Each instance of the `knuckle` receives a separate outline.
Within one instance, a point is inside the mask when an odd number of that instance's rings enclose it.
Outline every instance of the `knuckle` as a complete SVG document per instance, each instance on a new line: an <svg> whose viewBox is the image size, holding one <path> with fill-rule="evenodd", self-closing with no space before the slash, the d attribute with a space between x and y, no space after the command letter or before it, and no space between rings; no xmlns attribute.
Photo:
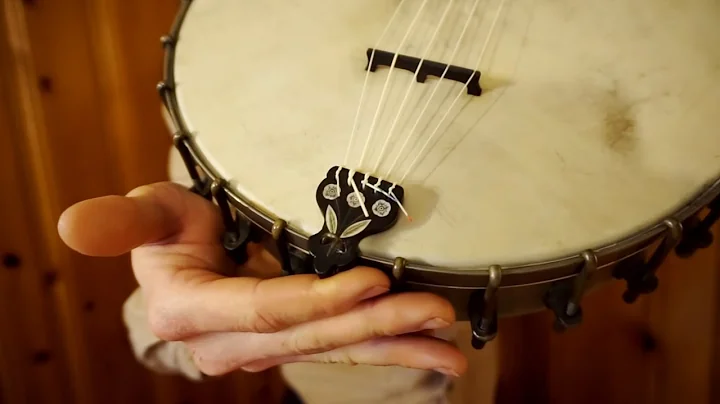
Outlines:
<svg viewBox="0 0 720 404"><path fill-rule="evenodd" d="M192 358L195 365L199 371L208 376L214 377L225 375L240 367L227 358L221 356L219 357L206 352L203 350L198 349L192 351Z"/></svg>
<svg viewBox="0 0 720 404"><path fill-rule="evenodd" d="M197 351L193 352L193 360L198 370L204 374L212 377L216 376L220 376L225 374L230 371L225 365L224 367L222 362L215 359L211 359Z"/></svg>
<svg viewBox="0 0 720 404"><path fill-rule="evenodd" d="M256 310L254 313L253 318L250 324L250 331L256 333L272 333L280 330L280 325L278 321L272 316L266 314L261 310Z"/></svg>
<svg viewBox="0 0 720 404"><path fill-rule="evenodd" d="M253 305L254 308L249 327L251 332L258 333L273 333L281 330L286 327L283 320L277 316L279 314L273 314L274 311L261 302L265 301L262 297L262 281L258 281L254 286L251 293Z"/></svg>
<svg viewBox="0 0 720 404"><path fill-rule="evenodd" d="M151 332L159 338L166 341L177 341L193 334L193 328L189 317L163 299L153 299L148 307L148 321Z"/></svg>
<svg viewBox="0 0 720 404"><path fill-rule="evenodd" d="M404 324L402 314L396 310L384 310L380 312L365 309L363 313L362 319L365 324L365 334L367 338L390 336L394 334L394 328Z"/></svg>
<svg viewBox="0 0 720 404"><path fill-rule="evenodd" d="M290 355L298 356L314 354L330 348L326 342L322 340L318 334L313 332L303 333L294 332L287 338L283 342L283 351L287 352Z"/></svg>
<svg viewBox="0 0 720 404"><path fill-rule="evenodd" d="M306 299L308 302L312 302L311 309L314 313L314 317L320 317L324 318L333 316L346 307L339 307L336 299L331 298L329 292L319 290L316 282L306 294Z"/></svg>
<svg viewBox="0 0 720 404"><path fill-rule="evenodd" d="M322 318L332 317L338 314L342 310L346 307L340 307L333 301L329 299L325 298L317 299L315 306L316 314Z"/></svg>
<svg viewBox="0 0 720 404"><path fill-rule="evenodd" d="M241 351L234 351L228 352L228 346L227 341L218 340L216 336L202 336L189 339L184 343L189 349L190 356L197 369L204 374L210 376L223 376L251 363L255 360L253 355L249 355L245 352Z"/></svg>

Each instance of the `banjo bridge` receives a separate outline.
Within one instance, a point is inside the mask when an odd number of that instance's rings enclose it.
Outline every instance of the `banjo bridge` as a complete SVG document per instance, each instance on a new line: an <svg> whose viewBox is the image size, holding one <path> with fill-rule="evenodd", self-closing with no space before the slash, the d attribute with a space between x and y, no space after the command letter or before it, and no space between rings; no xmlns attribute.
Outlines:
<svg viewBox="0 0 720 404"><path fill-rule="evenodd" d="M415 73L417 70L417 82L424 83L429 75L459 82L467 85L467 94L475 96L479 96L483 93L480 84L481 73L475 70L428 60L422 60L418 58L400 54L398 54L394 67ZM366 69L375 72L379 66L392 67L395 53L369 48L366 53L368 61Z"/></svg>
<svg viewBox="0 0 720 404"><path fill-rule="evenodd" d="M316 200L324 218L322 230L309 238L309 249L312 256L314 270L321 277L327 277L356 266L360 256L359 245L363 238L386 231L391 228L397 221L404 196L403 188L372 176L366 176L362 173L339 167L333 167L327 172L327 176L319 185L316 192Z"/></svg>

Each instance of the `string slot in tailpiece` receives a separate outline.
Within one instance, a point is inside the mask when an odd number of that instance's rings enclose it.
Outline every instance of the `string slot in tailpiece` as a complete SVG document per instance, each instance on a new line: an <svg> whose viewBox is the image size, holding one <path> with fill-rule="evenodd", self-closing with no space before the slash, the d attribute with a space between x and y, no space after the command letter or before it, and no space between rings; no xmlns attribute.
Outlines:
<svg viewBox="0 0 720 404"><path fill-rule="evenodd" d="M482 89L480 85L481 72L480 71L428 60L422 60L418 58L406 55L398 54L394 67L416 73L417 82L424 84L428 76L433 76L458 82L466 85L468 95L478 96L482 95ZM366 67L369 71L374 72L381 66L391 67L396 54L381 50L369 48L366 53L368 59L368 63Z"/></svg>

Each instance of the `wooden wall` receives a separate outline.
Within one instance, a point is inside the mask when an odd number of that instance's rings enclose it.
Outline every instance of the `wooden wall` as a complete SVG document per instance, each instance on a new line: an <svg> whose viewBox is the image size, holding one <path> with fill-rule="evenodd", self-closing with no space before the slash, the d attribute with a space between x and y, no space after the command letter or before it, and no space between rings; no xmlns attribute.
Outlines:
<svg viewBox="0 0 720 404"><path fill-rule="evenodd" d="M482 403L513 404L517 403L592 404L626 403L631 404L720 404L720 328L720 315L720 251L716 245L685 261L672 256L659 271L660 287L654 294L642 298L632 305L625 304L621 299L624 283L613 283L588 295L583 302L585 320L580 327L559 335L551 330L553 316L548 313L501 320L499 338L483 351L477 352L470 349L469 329L460 335L459 342L473 363L469 373L458 382L451 396L453 404Z"/></svg>
<svg viewBox="0 0 720 404"><path fill-rule="evenodd" d="M85 258L66 249L57 236L56 221L61 211L76 201L107 194L122 194L139 185L165 179L170 139L161 116L155 85L162 77L162 49L158 38L169 29L178 4L177 0L68 0L62 1L0 0L0 213L0 251L6 264L0 270L0 401L7 403L225 403L272 402L281 392L274 374L236 375L198 386L175 378L154 376L137 365L130 352L121 318L120 305L136 285L126 258L114 260Z"/></svg>
<svg viewBox="0 0 720 404"><path fill-rule="evenodd" d="M636 404L719 403L720 399L712 385L720 381L717 374L718 312L720 255L716 247L701 252L689 261L671 257L660 271L660 287L654 294L642 298L631 306L622 301L623 283L614 283L589 295L584 303L585 321L581 327L560 335L546 329L553 318L546 313L528 318L508 320L500 344L503 352L500 367L499 403L531 402L536 403L632 403ZM530 396L538 400L527 401Z"/></svg>
<svg viewBox="0 0 720 404"><path fill-rule="evenodd" d="M123 194L137 185L165 179L169 141L161 116L154 84L161 79L161 50L158 39L169 27L179 0L0 0L0 255L0 403L275 403L283 390L274 371L257 375L237 374L199 385L171 377L154 375L141 368L131 356L120 317L120 306L135 285L127 259L93 260L70 252L60 241L54 228L62 209L82 199L109 194ZM551 317L546 314L502 321L500 339L481 352L467 351L475 363L469 374L457 383L453 393L455 403L523 402L582 403L718 403L718 367L718 249L710 248L687 262L672 258L661 271L661 290L630 307L621 302L622 284L614 284L590 295L585 303L586 321L582 327L560 336L550 330ZM467 333L460 340L467 347Z"/></svg>

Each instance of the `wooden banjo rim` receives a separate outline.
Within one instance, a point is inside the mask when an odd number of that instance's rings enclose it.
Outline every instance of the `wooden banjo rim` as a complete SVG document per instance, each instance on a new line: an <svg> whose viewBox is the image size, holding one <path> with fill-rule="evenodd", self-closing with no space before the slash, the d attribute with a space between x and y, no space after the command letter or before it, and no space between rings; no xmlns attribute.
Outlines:
<svg viewBox="0 0 720 404"><path fill-rule="evenodd" d="M720 177L695 194L687 204L666 218L621 240L594 249L539 262L516 263L502 267L502 287L519 286L557 281L577 276L588 264L588 257L593 257L595 270L612 267L620 261L643 252L660 240L659 253L664 256L681 241L682 223L698 214L720 195ZM287 248L308 256L308 236L293 229L272 214L254 205L238 191L228 186L227 182L212 166L193 138L183 118L174 88L175 48L182 26L193 0L181 0L181 5L169 34L161 38L165 50L163 72L164 78L157 88L175 130L174 142L197 188L209 190L210 185L221 188L233 208L247 220L267 233L277 236L279 223L285 234L282 238ZM402 262L402 279L404 283L463 289L486 288L490 281L490 269L497 266L462 268L443 268L405 261L400 258L393 260L375 257L364 256L360 258L364 264L385 268L396 268L398 261ZM204 180L197 171L198 167L205 175Z"/></svg>

